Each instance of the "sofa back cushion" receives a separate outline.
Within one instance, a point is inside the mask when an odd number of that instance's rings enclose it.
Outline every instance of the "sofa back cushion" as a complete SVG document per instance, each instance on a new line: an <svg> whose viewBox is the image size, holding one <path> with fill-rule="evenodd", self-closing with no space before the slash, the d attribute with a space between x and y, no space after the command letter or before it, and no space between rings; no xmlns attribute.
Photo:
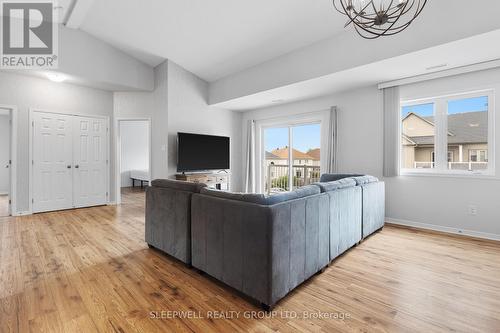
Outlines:
<svg viewBox="0 0 500 333"><path fill-rule="evenodd" d="M348 178L359 177L364 175L360 174L322 174L320 180L321 183L328 182L336 181L341 179Z"/></svg>
<svg viewBox="0 0 500 333"><path fill-rule="evenodd" d="M266 197L266 205L272 205L288 201L306 197L314 195L321 193L320 189L316 186L312 185L309 185L302 187L290 192L285 192Z"/></svg>
<svg viewBox="0 0 500 333"><path fill-rule="evenodd" d="M213 196L225 199L234 200L252 203L262 205L272 205L291 200L293 200L313 195L321 193L319 187L313 185L309 185L300 188L296 190L289 192L285 192L275 195L269 196L262 194L229 192L206 188L201 189L200 193L206 195Z"/></svg>
<svg viewBox="0 0 500 333"><path fill-rule="evenodd" d="M363 185L371 183L378 182L379 180L378 178L370 175L366 175L364 176L355 177L351 178L356 182L356 185Z"/></svg>
<svg viewBox="0 0 500 333"><path fill-rule="evenodd" d="M352 178L345 178L334 181L326 182L313 183L317 186L321 189L321 192L329 192L345 188L352 187L356 186L357 185L356 181Z"/></svg>
<svg viewBox="0 0 500 333"><path fill-rule="evenodd" d="M265 196L263 194L245 193L232 192L219 190L208 188L202 188L200 193L205 195L217 197L225 199L240 201L258 204L262 204L265 200Z"/></svg>
<svg viewBox="0 0 500 333"><path fill-rule="evenodd" d="M156 187L167 188L196 193L199 193L201 189L207 186L206 184L183 181L164 179L157 179L152 181L151 186Z"/></svg>

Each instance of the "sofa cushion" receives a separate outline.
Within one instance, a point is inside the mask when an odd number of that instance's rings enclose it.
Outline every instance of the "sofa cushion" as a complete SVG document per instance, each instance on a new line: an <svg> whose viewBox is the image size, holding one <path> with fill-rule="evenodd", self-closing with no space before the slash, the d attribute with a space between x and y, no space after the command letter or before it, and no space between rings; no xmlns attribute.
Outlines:
<svg viewBox="0 0 500 333"><path fill-rule="evenodd" d="M270 196L266 196L266 202L265 204L269 205L273 205L279 203L291 200L293 200L309 196L321 193L321 190L317 186L311 185L306 186L302 187L290 192L285 192L277 194Z"/></svg>
<svg viewBox="0 0 500 333"><path fill-rule="evenodd" d="M321 193L319 187L311 185L309 185L290 192L286 192L270 196L262 194L229 192L218 190L206 188L201 189L200 193L207 195L215 196L221 198L232 200L242 201L262 205L272 205L287 201L309 196Z"/></svg>
<svg viewBox="0 0 500 333"><path fill-rule="evenodd" d="M370 183L378 182L379 180L378 178L370 175L364 175L366 176L354 177L352 178L356 183L358 186Z"/></svg>
<svg viewBox="0 0 500 333"><path fill-rule="evenodd" d="M183 181L164 179L157 179L152 181L151 185L154 187L159 187L175 189L188 192L199 193L201 189L207 186L206 184Z"/></svg>
<svg viewBox="0 0 500 333"><path fill-rule="evenodd" d="M337 190L349 187L353 187L357 185L356 181L352 178L345 178L334 181L314 183L313 185L319 186L321 190L321 192L328 192Z"/></svg>
<svg viewBox="0 0 500 333"><path fill-rule="evenodd" d="M357 177L364 176L361 174L323 174L322 176L321 174L320 182L322 183L340 180L340 179Z"/></svg>
<svg viewBox="0 0 500 333"><path fill-rule="evenodd" d="M213 196L225 199L241 201L259 204L263 204L266 198L264 194L244 193L232 192L219 190L208 188L204 188L199 192L202 194Z"/></svg>

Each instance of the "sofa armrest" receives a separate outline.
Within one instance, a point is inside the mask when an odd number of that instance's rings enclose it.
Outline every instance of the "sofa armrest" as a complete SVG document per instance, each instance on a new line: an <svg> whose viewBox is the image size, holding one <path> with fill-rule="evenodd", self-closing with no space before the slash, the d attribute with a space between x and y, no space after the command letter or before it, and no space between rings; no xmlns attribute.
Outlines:
<svg viewBox="0 0 500 333"><path fill-rule="evenodd" d="M383 227L385 223L385 183L381 181L362 185L363 199L363 239Z"/></svg>
<svg viewBox="0 0 500 333"><path fill-rule="evenodd" d="M190 235L191 217L191 199L192 193L171 188L157 187L153 187L146 188L145 238L147 243L164 252L188 264L191 262L191 239Z"/></svg>

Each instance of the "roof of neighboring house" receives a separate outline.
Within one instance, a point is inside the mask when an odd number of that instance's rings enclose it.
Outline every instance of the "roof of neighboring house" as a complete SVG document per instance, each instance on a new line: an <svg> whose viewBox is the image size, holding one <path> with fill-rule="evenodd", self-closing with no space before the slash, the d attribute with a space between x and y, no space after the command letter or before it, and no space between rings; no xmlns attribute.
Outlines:
<svg viewBox="0 0 500 333"><path fill-rule="evenodd" d="M320 160L320 148L314 148L316 149L312 149L308 150L307 155L309 155L313 160L318 161Z"/></svg>
<svg viewBox="0 0 500 333"><path fill-rule="evenodd" d="M271 154L272 154L278 157L277 159L288 159L289 153L289 149L290 148L287 147L283 148L279 148L272 151ZM312 160L313 158L305 153L302 152L295 149L292 149L293 153L293 159L296 160Z"/></svg>
<svg viewBox="0 0 500 333"><path fill-rule="evenodd" d="M486 111L482 111L478 112L471 112L454 114L448 115L448 129L449 133L448 138L448 143L456 144L479 143L486 143L488 140L488 115ZM433 144L434 142L434 136L413 136L408 138L418 145ZM416 116L434 125L434 116L424 117Z"/></svg>
<svg viewBox="0 0 500 333"><path fill-rule="evenodd" d="M279 157L271 153L272 152L265 151L265 159L271 160L276 159L280 159Z"/></svg>

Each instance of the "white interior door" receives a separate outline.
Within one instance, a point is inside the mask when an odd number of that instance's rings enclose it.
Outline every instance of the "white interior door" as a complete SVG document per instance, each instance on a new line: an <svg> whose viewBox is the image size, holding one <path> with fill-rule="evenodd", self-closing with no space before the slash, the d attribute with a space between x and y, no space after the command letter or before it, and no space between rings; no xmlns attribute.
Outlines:
<svg viewBox="0 0 500 333"><path fill-rule="evenodd" d="M72 117L67 115L37 112L33 112L33 212L40 212L68 209L73 207L72 168L73 160L72 149L73 151L72 124Z"/></svg>
<svg viewBox="0 0 500 333"><path fill-rule="evenodd" d="M10 157L10 110L5 110L0 108L0 196L7 195L9 194L10 184L10 167L9 163Z"/></svg>
<svg viewBox="0 0 500 333"><path fill-rule="evenodd" d="M10 110L0 108L0 217L6 216L10 216L10 190L11 184L10 163L11 155L10 151L11 147L11 127L10 123L11 117Z"/></svg>
<svg viewBox="0 0 500 333"><path fill-rule="evenodd" d="M74 171L73 175L74 183L74 207L86 207L90 206L103 205L107 203L107 123L106 119L76 116L73 118L74 166Z"/></svg>

